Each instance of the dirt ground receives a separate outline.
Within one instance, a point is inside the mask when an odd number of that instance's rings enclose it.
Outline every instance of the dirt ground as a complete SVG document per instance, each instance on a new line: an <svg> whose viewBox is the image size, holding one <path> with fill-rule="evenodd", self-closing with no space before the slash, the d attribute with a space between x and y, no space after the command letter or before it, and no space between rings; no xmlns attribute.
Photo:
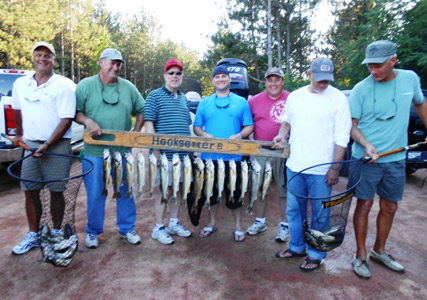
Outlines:
<svg viewBox="0 0 427 300"><path fill-rule="evenodd" d="M194 233L190 238L175 238L175 244L166 246L151 239L151 232L154 225L154 204L152 199L145 197L136 201L138 215L135 229L141 235L142 243L134 247L119 237L115 223L115 200L108 198L107 202L104 232L99 238L100 243L98 249L88 249L84 246L86 214L86 193L83 183L80 190L75 213L76 225L79 236L79 250L68 267L62 268L39 262L41 254L37 248L24 255L16 256L11 254L11 249L20 241L27 231L23 194L20 190L18 182L7 177L5 170L0 169L0 299L250 299L308 299L312 298L327 299L427 299L427 235L424 231L427 220L427 183L421 188L422 179L427 176L427 170L420 170L408 177L404 198L397 213L387 246L388 251L405 266L406 274L397 274L371 261L372 278L368 280L359 279L352 271L351 262L355 248L351 213L344 243L329 253L321 268L311 273L304 273L299 270L301 259L285 261L276 259L273 254L287 246L274 241L279 219L278 203L273 199L269 201L267 212L268 230L260 236L248 237L245 243L236 243L232 240L233 220L231 212L223 206L218 210L218 232L205 240L196 235L208 219L206 208L202 213L201 224L197 227L191 226L185 206L181 210L180 221ZM370 216L370 227L367 244L373 245L375 234L375 218L378 208L376 204ZM244 214L243 224L247 227L253 222L254 216Z"/></svg>

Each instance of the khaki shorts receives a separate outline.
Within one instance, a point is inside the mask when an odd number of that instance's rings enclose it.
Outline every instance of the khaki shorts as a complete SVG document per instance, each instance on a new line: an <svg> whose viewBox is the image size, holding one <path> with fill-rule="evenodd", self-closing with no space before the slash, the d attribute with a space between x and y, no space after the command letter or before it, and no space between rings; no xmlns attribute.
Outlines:
<svg viewBox="0 0 427 300"><path fill-rule="evenodd" d="M277 196L282 198L286 197L286 163L286 159L274 157L258 156L251 156L251 160L256 159L260 164L262 169L262 173L264 173L265 167L267 160L269 161L272 167L273 171L273 180L276 185L277 191ZM263 149L263 151L270 152L270 151L274 152L274 150L267 150Z"/></svg>

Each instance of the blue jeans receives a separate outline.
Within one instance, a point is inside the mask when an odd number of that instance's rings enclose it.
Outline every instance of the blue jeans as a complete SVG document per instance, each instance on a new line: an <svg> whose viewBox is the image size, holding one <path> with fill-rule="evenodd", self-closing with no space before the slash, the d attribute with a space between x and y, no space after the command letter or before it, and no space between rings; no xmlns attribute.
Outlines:
<svg viewBox="0 0 427 300"><path fill-rule="evenodd" d="M331 193L331 188L325 181L326 175L299 174L298 176L294 177L289 186L289 182L288 180L287 202L287 208L286 215L289 223L290 231L290 238L289 247L291 250L299 253L307 249L307 255L312 258L317 259L321 259L325 258L327 253L316 250L305 243L304 238L303 221L307 219L307 205L308 199L295 196L289 192L291 191L301 196L324 197L326 194ZM310 228L318 230L323 232L329 228L329 224L330 208L322 208L322 200L310 200L312 209L312 213ZM297 173L287 168L287 177L289 179Z"/></svg>
<svg viewBox="0 0 427 300"><path fill-rule="evenodd" d="M85 230L88 233L101 234L103 231L105 212L105 206L106 196L101 194L104 188L103 173L103 158L90 156L83 156L94 164L94 169L84 177L84 182L87 192L87 215L88 221ZM121 197L116 199L117 226L118 226L120 234L125 234L133 230L136 219L136 206L132 191L131 197L124 196L127 190L124 179L123 184L120 188ZM83 161L83 172L87 171L90 167L89 163ZM123 170L123 180L126 176L126 171L124 166ZM125 160L123 156L123 167L125 164ZM112 195L107 196L112 197Z"/></svg>

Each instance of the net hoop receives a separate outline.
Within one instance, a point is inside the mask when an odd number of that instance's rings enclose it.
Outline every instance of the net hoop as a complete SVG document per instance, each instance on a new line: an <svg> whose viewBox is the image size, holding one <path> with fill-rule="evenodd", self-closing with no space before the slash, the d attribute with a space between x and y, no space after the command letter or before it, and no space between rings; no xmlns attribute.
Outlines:
<svg viewBox="0 0 427 300"><path fill-rule="evenodd" d="M300 171L295 174L288 180L287 187L288 192L289 192L296 197L313 200L320 200L331 199L352 193L353 191L361 181L362 175L361 177L361 172L359 172L359 176L357 180L349 187L347 186L346 190L340 192L333 195L329 195L324 197L313 197L300 195L293 191L292 191L291 187L291 183L293 179L302 174L306 171L317 167L328 165L340 164L349 163L358 163L363 164L363 161L359 159L355 159L357 160L345 160L338 162L331 162L314 165L304 169Z"/></svg>
<svg viewBox="0 0 427 300"><path fill-rule="evenodd" d="M55 156L60 157L65 157L71 159L77 159L81 162L84 161L90 165L90 167L87 171L77 175L72 176L65 178L61 178L45 180L38 180L34 179L24 178L15 174L12 170L23 161L28 158L33 156L33 154L27 155L14 162L8 166L7 171L10 176L18 180L26 182L39 183L50 183L54 182L67 181L79 178L86 175L92 171L94 167L93 163L89 160L83 157L76 156L76 155L56 153L50 152L44 152L40 159L45 155ZM35 151L37 149L30 149L30 151L33 150Z"/></svg>

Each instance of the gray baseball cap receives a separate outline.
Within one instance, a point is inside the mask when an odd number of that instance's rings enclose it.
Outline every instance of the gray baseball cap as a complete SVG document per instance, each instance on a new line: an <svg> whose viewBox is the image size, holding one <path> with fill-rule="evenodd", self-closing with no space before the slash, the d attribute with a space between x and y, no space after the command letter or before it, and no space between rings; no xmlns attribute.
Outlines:
<svg viewBox="0 0 427 300"><path fill-rule="evenodd" d="M274 75L278 76L282 78L284 78L284 74L282 70L280 68L274 67L270 67L272 68L269 68L265 74L265 78L267 78L269 76Z"/></svg>
<svg viewBox="0 0 427 300"><path fill-rule="evenodd" d="M375 63L382 63L386 61L389 57L395 55L396 51L395 47L393 43L387 40L379 40L369 44L366 49L365 55L365 59L363 60L362 64Z"/></svg>
<svg viewBox="0 0 427 300"><path fill-rule="evenodd" d="M44 47L48 49L52 54L56 55L56 53L54 47L52 46L53 45L44 41L40 41L36 43L35 43L32 49L32 52L34 52L37 48L42 47Z"/></svg>
<svg viewBox="0 0 427 300"><path fill-rule="evenodd" d="M100 59L104 59L104 58L112 60L119 60L123 62L124 62L123 58L122 57L121 52L115 49L111 48L107 48L103 50L99 58Z"/></svg>
<svg viewBox="0 0 427 300"><path fill-rule="evenodd" d="M322 80L334 81L334 77L333 74L334 70L334 66L332 62L329 58L316 58L311 65L310 70L312 74L313 74L316 81L324 81Z"/></svg>

